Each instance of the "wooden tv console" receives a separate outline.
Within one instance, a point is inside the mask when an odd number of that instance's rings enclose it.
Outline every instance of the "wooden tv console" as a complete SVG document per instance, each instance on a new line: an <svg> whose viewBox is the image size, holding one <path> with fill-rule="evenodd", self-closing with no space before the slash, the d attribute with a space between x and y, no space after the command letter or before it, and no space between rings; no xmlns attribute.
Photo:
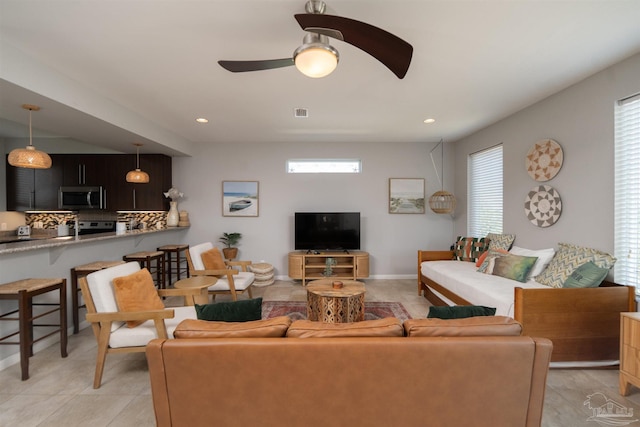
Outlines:
<svg viewBox="0 0 640 427"><path fill-rule="evenodd" d="M321 251L317 253L304 251L289 252L288 259L288 274L292 279L301 280L303 286L310 280L324 279L329 278L338 280L342 279L349 280L353 280L365 278L369 277L369 253L361 251ZM332 267L333 275L329 277L323 275L325 268L327 258L335 258L338 263Z"/></svg>

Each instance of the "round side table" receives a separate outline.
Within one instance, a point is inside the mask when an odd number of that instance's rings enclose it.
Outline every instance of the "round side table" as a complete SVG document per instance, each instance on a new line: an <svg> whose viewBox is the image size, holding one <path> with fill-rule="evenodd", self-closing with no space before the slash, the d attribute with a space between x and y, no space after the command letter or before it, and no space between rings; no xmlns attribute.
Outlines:
<svg viewBox="0 0 640 427"><path fill-rule="evenodd" d="M174 288L179 289L205 289L216 284L218 278L210 276L193 276L188 278L182 279L174 283ZM209 294L203 291L201 295L185 296L185 305L192 306L196 304L200 305L209 304Z"/></svg>
<svg viewBox="0 0 640 427"><path fill-rule="evenodd" d="M308 320L319 321L326 323L350 323L364 320L364 302L365 288L364 283L352 280L342 280L343 287L339 289L333 288L333 279L321 279L310 282L307 286L307 310Z"/></svg>

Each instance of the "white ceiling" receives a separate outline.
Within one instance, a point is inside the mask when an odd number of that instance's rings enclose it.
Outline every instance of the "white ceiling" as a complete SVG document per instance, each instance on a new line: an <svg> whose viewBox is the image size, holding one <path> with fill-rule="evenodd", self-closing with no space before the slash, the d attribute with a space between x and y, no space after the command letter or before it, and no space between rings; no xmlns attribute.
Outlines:
<svg viewBox="0 0 640 427"><path fill-rule="evenodd" d="M399 79L374 58L348 44L333 40L332 45L340 51L340 62L334 74L322 79L309 79L292 67L248 73L231 74L216 63L221 59L271 59L289 57L305 36L292 15L304 12L304 0L0 0L0 118L0 136L21 133L10 122L26 123L26 112L19 107L24 103L38 103L44 108L33 117L34 126L44 131L131 152L133 141L145 141L145 150L189 155L195 144L292 141L307 142L338 141L455 141L640 51L640 1L534 0L328 0L327 12L372 24L400 36L414 46L413 59L405 79ZM309 108L309 119L294 118L293 109L299 107ZM196 116L210 119L206 126L195 123ZM437 120L429 126L422 121L430 116Z"/></svg>

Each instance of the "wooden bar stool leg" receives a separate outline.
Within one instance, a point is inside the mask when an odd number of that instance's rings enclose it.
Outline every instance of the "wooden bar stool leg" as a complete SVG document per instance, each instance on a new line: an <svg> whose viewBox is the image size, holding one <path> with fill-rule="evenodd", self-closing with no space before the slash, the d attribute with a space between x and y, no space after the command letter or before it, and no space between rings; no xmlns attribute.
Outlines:
<svg viewBox="0 0 640 427"><path fill-rule="evenodd" d="M167 264L167 273L169 286L171 285L172 275L172 264L171 266L172 258L172 252L170 251L163 251L165 255L166 259L165 260Z"/></svg>
<svg viewBox="0 0 640 427"><path fill-rule="evenodd" d="M21 290L19 293L19 329L21 377L23 381L29 379L29 358L32 354L32 347L31 343L32 331L32 324L30 311L28 305L29 296L27 295L27 291Z"/></svg>
<svg viewBox="0 0 640 427"><path fill-rule="evenodd" d="M67 321L66 298L66 279L63 279L62 284L60 287L60 298L59 302L60 320L60 337L61 353L61 357L67 357L67 346L68 342L67 327ZM77 317L77 310L76 315Z"/></svg>
<svg viewBox="0 0 640 427"><path fill-rule="evenodd" d="M74 267L71 270L71 292L72 306L73 328L73 334L77 334L79 331L79 313L78 315L79 307L78 284L78 274Z"/></svg>

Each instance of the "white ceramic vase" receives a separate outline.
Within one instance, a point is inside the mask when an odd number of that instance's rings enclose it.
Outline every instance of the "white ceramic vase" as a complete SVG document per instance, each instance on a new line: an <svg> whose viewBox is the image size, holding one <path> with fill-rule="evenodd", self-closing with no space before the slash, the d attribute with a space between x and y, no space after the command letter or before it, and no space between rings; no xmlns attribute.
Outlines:
<svg viewBox="0 0 640 427"><path fill-rule="evenodd" d="M177 202L175 201L171 201L170 204L170 209L167 215L167 227L174 227L178 226L179 218L179 212L177 206Z"/></svg>

